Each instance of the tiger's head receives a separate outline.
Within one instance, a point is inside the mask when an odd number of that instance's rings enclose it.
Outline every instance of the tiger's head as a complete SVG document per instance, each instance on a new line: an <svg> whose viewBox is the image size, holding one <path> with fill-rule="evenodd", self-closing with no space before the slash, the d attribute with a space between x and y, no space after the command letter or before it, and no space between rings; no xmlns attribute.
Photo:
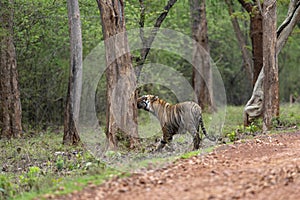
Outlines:
<svg viewBox="0 0 300 200"><path fill-rule="evenodd" d="M153 102L158 100L158 96L152 95L143 95L143 96L138 98L137 101L137 105L138 109L143 109L150 112L154 112L152 105Z"/></svg>

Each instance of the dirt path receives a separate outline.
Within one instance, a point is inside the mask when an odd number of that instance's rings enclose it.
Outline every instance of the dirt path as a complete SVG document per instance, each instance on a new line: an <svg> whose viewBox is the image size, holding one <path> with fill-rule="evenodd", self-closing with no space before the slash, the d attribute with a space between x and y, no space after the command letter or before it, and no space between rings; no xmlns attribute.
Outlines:
<svg viewBox="0 0 300 200"><path fill-rule="evenodd" d="M80 192L75 192L60 199L72 199L77 200L82 199L110 199L114 200L125 199L152 199L181 199L179 200L189 199L193 200L198 199L273 199L290 199L295 200L300 199L300 132L297 133L290 133L268 136L260 136L245 142L238 142L232 145L221 146L215 151L204 156L199 156L178 161L167 168L136 174L128 178L111 180L100 186L91 186Z"/></svg>

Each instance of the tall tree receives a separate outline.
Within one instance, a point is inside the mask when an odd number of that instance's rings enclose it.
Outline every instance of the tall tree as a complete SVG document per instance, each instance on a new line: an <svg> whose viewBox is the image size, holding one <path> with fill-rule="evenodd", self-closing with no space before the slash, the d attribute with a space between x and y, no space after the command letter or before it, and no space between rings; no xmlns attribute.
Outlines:
<svg viewBox="0 0 300 200"><path fill-rule="evenodd" d="M240 27L239 22L237 18L234 14L234 4L232 0L225 0L226 5L227 3L228 8L228 12L231 17L231 21L239 46L241 50L243 60L243 64L247 74L248 78L252 84L253 81L253 63L251 55L248 50L247 48L246 37L243 33Z"/></svg>
<svg viewBox="0 0 300 200"><path fill-rule="evenodd" d="M253 66L253 73L252 84L254 88L254 86L261 70L263 65L263 34L262 17L262 13L260 0L254 1L238 0L244 9L249 13L250 19L250 34L252 46Z"/></svg>
<svg viewBox="0 0 300 200"><path fill-rule="evenodd" d="M192 36L196 43L194 50L193 57L193 71L192 80L193 86L197 100L200 106L205 109L212 111L213 109L213 101L212 78L212 73L210 61L210 51L208 41L207 25L206 12L206 0L190 0L190 12L192 24Z"/></svg>
<svg viewBox="0 0 300 200"><path fill-rule="evenodd" d="M68 89L67 98L64 116L64 129L63 144L78 144L80 141L77 124L78 124L81 93L82 83L82 38L81 31L80 12L79 7L78 0L67 0L68 12L69 25L70 43L70 64Z"/></svg>
<svg viewBox="0 0 300 200"><path fill-rule="evenodd" d="M19 137L22 132L21 119L22 113L21 109L20 94L18 83L18 76L16 56L15 48L13 38L13 34L14 0L1 0L0 3L0 62L0 102L1 110L0 108L1 115L0 123L1 133L1 137L11 138L12 137Z"/></svg>
<svg viewBox="0 0 300 200"><path fill-rule="evenodd" d="M278 70L278 66L276 52L276 43L277 39L276 34L277 17L276 10L276 0L265 0L263 4L263 54L264 60L263 58L264 70L264 82L263 87L264 95L263 112L264 110L263 117L263 131L268 131L271 127L272 118L279 115L279 87Z"/></svg>
<svg viewBox="0 0 300 200"><path fill-rule="evenodd" d="M300 0L291 0L289 6L287 16L283 23L278 27L276 35L277 35L276 50L276 58L286 43L288 38L291 34L294 28L300 21ZM264 80L265 72L264 67L261 71L257 80L250 99L247 103L244 110L244 125L249 125L249 118L253 119L259 117L263 115L264 107L264 103L263 105L265 95L264 94ZM273 113L275 116L279 116L279 97L275 97L276 101L272 99L273 106L277 105L273 109ZM275 94L279 95L277 88L274 92ZM267 125L265 128L266 129L270 128Z"/></svg>
<svg viewBox="0 0 300 200"><path fill-rule="evenodd" d="M107 65L106 73L107 85L107 104L106 119L107 123L106 128L106 135L108 139L110 148L117 148L117 133L122 134L130 138L130 147L132 148L136 146L138 141L137 120L137 110L136 95L135 91L136 87L136 78L131 59L126 33L124 11L124 4L123 0L97 0L98 6L100 13L102 24L103 35L105 40L106 59Z"/></svg>

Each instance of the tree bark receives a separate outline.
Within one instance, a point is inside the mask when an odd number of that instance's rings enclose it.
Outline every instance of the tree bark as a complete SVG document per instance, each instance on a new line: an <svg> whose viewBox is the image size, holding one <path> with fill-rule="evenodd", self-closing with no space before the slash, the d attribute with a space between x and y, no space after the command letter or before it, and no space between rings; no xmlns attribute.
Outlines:
<svg viewBox="0 0 300 200"><path fill-rule="evenodd" d="M79 7L78 0L67 0L68 12L69 23L70 45L70 65L68 89L65 112L64 115L64 129L63 144L68 145L77 145L80 141L77 124L79 119L79 114L81 93L82 87L82 40L81 31L80 12Z"/></svg>
<svg viewBox="0 0 300 200"><path fill-rule="evenodd" d="M263 118L263 130L264 132L268 131L271 127L272 123L272 117L279 115L279 87L278 72L278 68L276 52L276 44L277 40L276 33L277 18L276 11L276 0L265 0L263 6L263 49L264 57L263 61L264 67L264 81L263 88L264 94L263 113L264 111Z"/></svg>
<svg viewBox="0 0 300 200"><path fill-rule="evenodd" d="M289 5L289 9L287 15L287 17L284 21L279 27L277 31L276 58L284 46L288 38L292 32L295 26L299 23L300 19L300 1L298 0L291 0ZM253 118L251 119L257 118L263 115L263 104L262 102L264 98L263 86L264 74L264 66L260 73L258 80L257 80L250 99L247 103L244 110L244 125L247 126L249 122L249 118ZM277 117L279 114L279 103L277 109L275 109Z"/></svg>
<svg viewBox="0 0 300 200"><path fill-rule="evenodd" d="M260 5L260 1L256 1L252 3L248 1L243 0L239 0L240 3L243 7L249 14L250 18L250 34L252 46L253 66L253 82L252 80L253 89L256 82L263 65L263 37L262 14L260 9L258 9L262 6Z"/></svg>
<svg viewBox="0 0 300 200"><path fill-rule="evenodd" d="M254 87L255 84L258 78L258 77L263 65L263 32L262 15L260 11L256 8L257 10L254 11L254 16L250 17L250 35L252 43L253 66L253 77L252 86Z"/></svg>
<svg viewBox="0 0 300 200"><path fill-rule="evenodd" d="M233 3L232 0L227 0L225 1L228 7L228 12L231 17L231 21L234 29L239 46L241 50L242 56L244 63L244 67L247 75L250 82L253 83L253 62L249 52L246 47L246 41L245 37L242 32L237 18L233 16L234 11L233 7Z"/></svg>
<svg viewBox="0 0 300 200"><path fill-rule="evenodd" d="M107 104L106 121L107 119L106 133L109 143L109 147L114 149L118 147L117 134L120 134L130 139L130 148L135 147L138 143L137 120L137 108L136 99L137 99L135 91L136 87L136 77L133 68L126 33L124 13L124 7L123 0L109 0L105 1L101 0L97 0L102 23L102 29L105 41L106 58L107 66L106 72L107 86Z"/></svg>
<svg viewBox="0 0 300 200"><path fill-rule="evenodd" d="M193 56L193 70L192 81L194 90L198 103L203 109L207 109L209 111L214 111L213 105L213 101L212 78L212 72L210 62L210 51L208 41L207 27L206 12L206 4L205 0L200 1L198 0L190 0L190 9L192 25L192 36L196 43L195 46Z"/></svg>
<svg viewBox="0 0 300 200"><path fill-rule="evenodd" d="M22 114L19 88L18 81L18 74L17 67L16 54L14 45L13 40L13 19L14 11L13 7L14 1L10 0L8 1L0 1L0 41L0 46L1 50L0 53L0 89L0 96L1 112L0 116L2 117L0 126L1 128L1 137L9 138L14 137L19 137L22 132L21 118Z"/></svg>

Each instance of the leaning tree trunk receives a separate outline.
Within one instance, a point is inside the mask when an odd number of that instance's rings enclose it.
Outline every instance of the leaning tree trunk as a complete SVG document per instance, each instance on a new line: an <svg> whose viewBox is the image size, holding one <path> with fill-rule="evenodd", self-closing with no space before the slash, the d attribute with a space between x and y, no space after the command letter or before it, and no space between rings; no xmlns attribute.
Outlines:
<svg viewBox="0 0 300 200"><path fill-rule="evenodd" d="M13 0L5 1L0 0L0 49L1 47L0 56L0 94L1 113L0 115L2 118L0 121L1 133L1 137L11 138L12 137L18 137L22 134L21 117L21 108L20 93L18 85L18 75L15 49L13 41Z"/></svg>
<svg viewBox="0 0 300 200"><path fill-rule="evenodd" d="M263 6L263 48L264 58L263 62L264 66L264 80L263 89L264 95L263 112L264 110L263 117L263 131L265 132L271 128L272 120L273 117L279 114L279 89L278 70L278 66L276 52L276 44L277 40L276 33L277 18L276 11L276 0L265 0Z"/></svg>
<svg viewBox="0 0 300 200"><path fill-rule="evenodd" d="M81 29L80 14L78 0L67 0L68 10L70 42L70 70L69 78L67 99L64 117L64 130L63 143L68 145L72 144L75 145L79 143L80 139L77 126L79 118L79 113L81 93L82 83L82 42Z"/></svg>
<svg viewBox="0 0 300 200"><path fill-rule="evenodd" d="M289 8L286 19L284 21L279 27L277 31L276 57L278 57L279 53L286 43L288 38L292 32L294 28L300 21L300 0L291 0L289 6ZM244 110L244 126L248 125L249 121L249 118L254 119L262 116L263 114L263 109L264 93L263 88L264 72L264 68L262 68L259 77L256 82L250 99L247 103ZM277 104L278 108L274 109L274 113L275 113L277 117L279 114L279 103Z"/></svg>
<svg viewBox="0 0 300 200"><path fill-rule="evenodd" d="M206 14L206 7L205 0L199 1L201 0L190 0L190 9L192 25L192 36L196 43L193 54L193 70L192 81L195 94L198 103L201 107L210 111L214 110L213 105L213 101L212 78L212 73L210 59L210 51L208 43L207 25Z"/></svg>
<svg viewBox="0 0 300 200"><path fill-rule="evenodd" d="M118 141L117 140L117 134L121 134L123 138L129 138L130 142L130 147L132 148L138 143L137 120L137 112L136 95L135 91L136 87L136 77L133 68L126 33L124 13L124 4L123 0L109 0L105 1L101 0L97 0L102 23L102 29L105 41L106 58L107 66L106 72L107 86L107 107L106 118L107 122L106 131L106 135L108 139L110 148L117 148Z"/></svg>

